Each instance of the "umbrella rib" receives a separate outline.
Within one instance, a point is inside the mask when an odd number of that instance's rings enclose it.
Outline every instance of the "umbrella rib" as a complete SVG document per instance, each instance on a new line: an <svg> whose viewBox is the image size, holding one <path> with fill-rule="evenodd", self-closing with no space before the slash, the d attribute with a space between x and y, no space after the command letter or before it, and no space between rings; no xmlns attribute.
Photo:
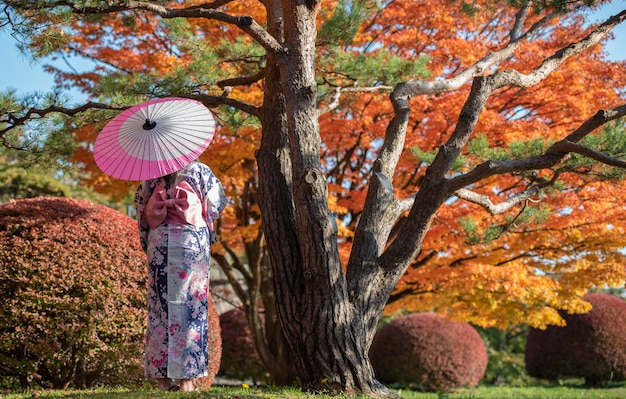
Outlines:
<svg viewBox="0 0 626 399"><path fill-rule="evenodd" d="M206 139L201 143L199 143L193 142L193 146L187 143L190 141L184 140L179 136L174 136L171 138L174 145L182 147L185 151L186 152L181 152L181 154L192 152L192 153L196 151L198 147L202 147L201 146L206 140Z"/></svg>

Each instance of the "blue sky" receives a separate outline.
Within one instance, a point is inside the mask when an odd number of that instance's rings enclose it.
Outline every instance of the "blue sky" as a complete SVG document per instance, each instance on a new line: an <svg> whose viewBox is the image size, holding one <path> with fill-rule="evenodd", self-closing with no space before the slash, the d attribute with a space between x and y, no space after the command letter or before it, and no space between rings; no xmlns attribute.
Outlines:
<svg viewBox="0 0 626 399"><path fill-rule="evenodd" d="M16 41L6 29L0 31L0 51L3 60L0 64L0 89L5 89L9 87L16 89L19 93L27 93L36 91L47 92L53 87L53 80L50 74L43 71L43 65L46 61L31 62L26 55L20 54L16 47ZM615 38L608 43L607 49L612 60L626 60L626 21L614 30ZM602 7L588 18L590 22L595 22L613 15L626 8L626 0L614 0L609 4ZM80 61L71 59L72 66L80 70ZM80 95L72 94L74 103L80 100Z"/></svg>

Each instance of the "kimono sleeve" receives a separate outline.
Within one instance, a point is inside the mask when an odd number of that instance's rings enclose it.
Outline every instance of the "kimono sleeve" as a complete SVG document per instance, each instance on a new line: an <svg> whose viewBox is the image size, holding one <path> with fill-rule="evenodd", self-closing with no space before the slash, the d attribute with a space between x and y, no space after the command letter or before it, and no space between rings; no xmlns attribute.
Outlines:
<svg viewBox="0 0 626 399"><path fill-rule="evenodd" d="M204 188L203 205L204 213L204 217L210 232L210 240L211 244L217 242L217 235L214 230L213 226L213 222L219 218L219 215L226 206L227 200L221 183L207 166L207 171L202 174L202 185Z"/></svg>

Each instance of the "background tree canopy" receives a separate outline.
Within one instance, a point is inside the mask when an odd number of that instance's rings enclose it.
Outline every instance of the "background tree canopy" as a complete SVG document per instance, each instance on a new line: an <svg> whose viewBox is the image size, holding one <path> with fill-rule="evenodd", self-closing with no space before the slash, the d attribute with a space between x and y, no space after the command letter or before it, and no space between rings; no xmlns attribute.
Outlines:
<svg viewBox="0 0 626 399"><path fill-rule="evenodd" d="M238 1L208 2L5 1L0 23L22 35L25 47L37 56L80 56L95 60L94 70L84 73L55 70L59 87L80 88L91 102L69 106L57 92L45 97L18 98L8 91L0 95L0 132L5 147L37 153L65 147L68 137L73 139L74 150L63 159L84 171L80 182L122 199L135 184L104 177L92 162L91 149L98 131L116 112L149 97L180 96L200 100L215 112L221 128L204 158L227 186L232 203L220 225L221 244L214 247L215 257L229 275L246 309L262 361L282 365L277 347L287 344L299 378L309 388L384 396L389 392L374 378L367 354L380 317L400 309L431 310L488 327L524 320L537 327L563 322L557 311L581 312L590 309L583 296L592 286L623 286L626 279L623 264L624 128L626 73L623 63L608 61L601 45L612 29L626 18L626 9L598 26L587 26L583 10L594 5L584 1L479 1L469 4L445 1ZM263 298L267 334L261 335L258 298ZM236 269L247 287L238 287Z"/></svg>

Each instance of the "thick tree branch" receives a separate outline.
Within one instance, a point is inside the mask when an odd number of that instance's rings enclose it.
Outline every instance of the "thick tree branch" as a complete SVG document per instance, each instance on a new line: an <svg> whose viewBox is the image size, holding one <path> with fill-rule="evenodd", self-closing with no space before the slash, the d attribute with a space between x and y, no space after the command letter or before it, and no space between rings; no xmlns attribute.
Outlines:
<svg viewBox="0 0 626 399"><path fill-rule="evenodd" d="M404 116L408 117L410 110L407 99L412 96L427 93L435 93L457 89L473 77L479 74L496 63L511 56L520 43L536 31L552 17L545 17L542 23L537 23L525 33L499 51L492 53L481 60L455 77L447 80L427 82L417 81L407 82L397 85L390 97L396 115L388 127L381 153L374 166L374 172L386 177L391 176L398 160L396 150L401 149L404 143L404 137L406 126ZM446 146L442 148L437 158L430 169L428 186L426 190L441 190L440 181L445 175L460 152L471 134L482 109L486 101L494 89L494 82L484 79L479 79L474 82L472 91L459 118L459 123L454 133ZM367 196L365 208L370 210L371 202L379 202L387 198L384 190L378 190L380 197ZM397 204L397 208L405 210L407 206L415 204L415 198L410 198ZM415 217L421 217L423 212L417 212ZM373 183L381 179L373 179ZM361 218L367 218L365 213Z"/></svg>
<svg viewBox="0 0 626 399"><path fill-rule="evenodd" d="M216 0L214 1L200 4L193 6L188 7L188 9L192 9L196 8L201 9L201 8L206 9L216 9L220 7L233 2L233 0Z"/></svg>
<svg viewBox="0 0 626 399"><path fill-rule="evenodd" d="M603 153L576 143L573 143L566 140L562 140L552 146L552 150L556 152L572 153L577 153L607 165L622 168L626 168L626 161L611 157Z"/></svg>
<svg viewBox="0 0 626 399"><path fill-rule="evenodd" d="M385 138L378 157L373 166L372 175L365 202L354 237L352 250L347 269L348 288L351 302L355 304L367 304L377 311L367 313L363 320L364 324L372 334L367 336L363 344L367 347L373 338L374 327L378 320L374 315L378 314L384 308L387 296L395 284L395 276L388 274L388 268L392 266L376 261L384 249L393 227L399 216L406 208L406 202L399 202L395 196L392 182L393 174L404 146L410 111L408 100L391 98L394 109L394 116L387 127Z"/></svg>
<svg viewBox="0 0 626 399"><path fill-rule="evenodd" d="M509 35L511 43L517 40L522 36L522 32L523 26L526 20L528 13L531 8L531 3L528 3L527 5L521 8L518 12L515 17L515 22L513 27Z"/></svg>
<svg viewBox="0 0 626 399"><path fill-rule="evenodd" d="M223 80L217 83L218 87L224 89L228 87L250 85L257 82L262 80L265 76L265 69L260 69L257 73L253 75L234 78L228 79Z"/></svg>
<svg viewBox="0 0 626 399"><path fill-rule="evenodd" d="M423 203L435 203L435 206L450 194L488 176L499 173L509 173L515 171L539 169L555 165L566 155L548 151L544 156L520 160L486 162L467 174L446 181L445 176L471 136L479 116L487 100L495 89L510 85L527 87L538 83L567 59L596 44L609 31L624 18L624 12L601 25L580 41L562 49L546 60L534 71L527 75L514 71L497 72L490 76L475 78L470 94L462 110L455 130L428 169L422 186L403 229L397 240L392 243L379 260L389 270L393 269L393 263L386 261L393 259L397 265L404 265L414 254L406 248L413 246L424 232L415 230L420 226L427 226L431 213L419 208ZM408 98L413 95L439 92L458 88L469 79L481 74L485 69L510 56L520 43L539 29L542 24L537 24L501 50L487 56L454 78L442 81L424 82L415 81L399 84L390 96L397 114L388 127L381 155L385 154L384 150L395 148L395 141L400 135L394 123L408 106ZM374 165L375 174L386 177L392 175L395 157L389 159L381 158ZM385 190L376 189L380 197L371 196L369 191L365 209L385 198ZM378 186L381 179L371 179ZM361 218L367 218L365 211ZM400 105L406 101L405 106Z"/></svg>
<svg viewBox="0 0 626 399"><path fill-rule="evenodd" d="M446 188L452 192L459 190L485 178L498 174L503 174L518 171L525 171L543 169L553 167L563 160L569 152L575 152L610 165L620 167L626 167L625 161L613 158L594 150L587 148L576 143L599 127L613 120L626 116L626 104L607 111L603 110L599 111L585 122L577 129L565 138L549 147L543 155L523 159L502 161L487 161L465 174L457 176L447 181Z"/></svg>
<svg viewBox="0 0 626 399"><path fill-rule="evenodd" d="M475 78L472 89L459 117L459 122L446 144L442 146L433 163L429 168L431 177L436 179L441 178L449 171L454 161L471 136L476 122L488 98L494 90L507 86L530 87L536 85L544 79L567 59L596 44L616 25L626 18L626 10L608 20L590 33L584 38L563 48L545 60L534 70L526 75L514 70L497 72L489 76ZM447 192L451 193L472 183L494 174L508 173L514 171L540 169L553 166L562 160L565 155L552 150L547 152L544 156L518 160L500 162L490 161L479 166L467 174L450 180L446 185ZM576 132L569 136L569 141L577 141L596 128L600 126L611 118L616 118L624 112L618 107L605 116L600 116L577 130L586 129L586 133ZM460 185L468 177L473 178L469 183Z"/></svg>
<svg viewBox="0 0 626 399"><path fill-rule="evenodd" d="M410 113L410 106L408 100L397 99L391 98L394 110L394 116L387 127L384 141L377 160L374 164L374 171L379 172L391 179L396 166L404 147L408 122Z"/></svg>
<svg viewBox="0 0 626 399"><path fill-rule="evenodd" d="M363 210L355 234L352 254L348 269L358 269L357 263L365 261L372 261L376 258L388 239L391 229L397 219L406 208L407 202L399 202L395 196L392 181L394 171L404 147L410 111L409 101L401 99L392 99L395 114L387 127L384 141L377 160L373 163L372 174ZM372 247L378 250L371 251Z"/></svg>
<svg viewBox="0 0 626 399"><path fill-rule="evenodd" d="M617 119L626 116L626 104L607 110L600 110L593 116L586 121L577 129L565 138L565 140L576 143L596 129L609 122Z"/></svg>
<svg viewBox="0 0 626 399"><path fill-rule="evenodd" d="M530 73L524 74L514 70L509 70L497 72L491 76L494 90L505 86L530 87L535 85L543 80L566 60L599 43L601 39L617 25L621 23L626 17L626 9L620 13L612 17L595 29L583 39L559 50L553 55L545 60L534 70Z"/></svg>
<svg viewBox="0 0 626 399"><path fill-rule="evenodd" d="M399 214L401 214L411 209L415 201L416 196L417 195L413 194L412 195L401 200L399 200Z"/></svg>
<svg viewBox="0 0 626 399"><path fill-rule="evenodd" d="M397 85L392 94L392 98L408 98L423 94L433 94L456 90L466 83L475 76L479 75L490 68L494 65L510 57L523 41L533 35L543 26L556 16L555 14L550 14L539 21L532 26L523 34L518 31L514 40L512 36L510 42L504 47L487 55L455 76L448 79L425 81L417 80L401 83Z"/></svg>
<svg viewBox="0 0 626 399"><path fill-rule="evenodd" d="M523 40L530 37L557 14L549 14L523 34L518 36L519 32L512 32L510 42L502 49L491 53L457 75L449 79L426 81L411 81L398 84L391 95L396 98L409 98L413 96L429 93L438 93L455 90L459 88L473 77L481 74L495 64L511 56ZM528 87L543 79L566 59L596 44L612 29L626 18L626 10L608 19L594 30L584 39L560 50L551 57L545 60L538 69L527 75L514 71L505 71L498 75L498 88L507 85L514 85L522 87Z"/></svg>
<svg viewBox="0 0 626 399"><path fill-rule="evenodd" d="M49 9L57 7L68 7L74 14L87 15L117 13L130 10L137 10L146 11L158 15L163 19L182 18L200 18L216 20L238 27L253 38L268 51L278 55L286 52L286 48L250 17L234 16L213 9L223 4L221 1L177 9L170 8L147 1L137 1L107 2L107 6L95 6L89 7L73 1L59 0L46 2L45 7ZM41 8L40 2L26 1L13 1L9 0L4 3L17 9Z"/></svg>
<svg viewBox="0 0 626 399"><path fill-rule="evenodd" d="M479 76L485 68L511 55L516 46L529 35L532 29L527 32L516 42L512 42L503 49L485 57L476 64L456 77L448 80L429 82L408 82L397 86L391 96L392 100L406 99L413 95L449 90L458 87L466 81L459 77L474 77L471 91L459 116L455 130L445 144L440 149L434 161L427 170L413 206L397 237L379 257L378 262L387 270L387 276L399 277L404 269L416 255L437 208L454 192L471 184L492 175L517 171L541 169L554 166L567 155L551 151L541 156L521 160L503 161L488 161L468 173L449 180L445 177L473 133L477 121L488 99L496 89L509 85L527 87L538 83L567 59L596 44L616 25L624 19L626 15L624 11L601 25L580 41L563 48L547 59L534 71L526 75L513 71L496 72L488 76Z"/></svg>

